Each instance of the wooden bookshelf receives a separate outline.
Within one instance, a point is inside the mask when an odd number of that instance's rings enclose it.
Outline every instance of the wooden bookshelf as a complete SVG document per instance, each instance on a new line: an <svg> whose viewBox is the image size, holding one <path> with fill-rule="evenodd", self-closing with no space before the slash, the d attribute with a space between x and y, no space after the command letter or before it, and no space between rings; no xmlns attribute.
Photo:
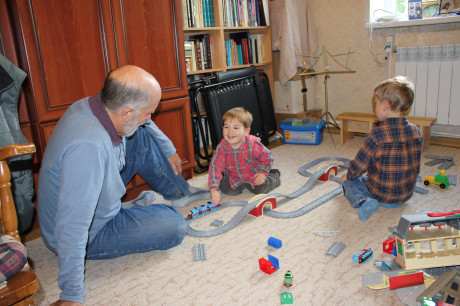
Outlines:
<svg viewBox="0 0 460 306"><path fill-rule="evenodd" d="M212 1L214 13L214 27L189 27L186 14L184 11L186 3L190 0L181 0L182 5L184 41L188 41L192 36L197 35L208 34L211 40L212 56L212 66L210 69L198 70L187 72L187 75L203 75L214 72L218 73L234 69L250 67L252 64L227 66L227 55L226 42L232 33L243 32L248 32L250 36L258 34L263 36L263 60L254 64L258 70L265 72L269 78L273 91L273 75L271 26L231 26L233 27L224 26L224 14L223 1L229 0L208 0ZM202 0L191 0L192 1L202 1ZM248 4L251 1L247 0Z"/></svg>

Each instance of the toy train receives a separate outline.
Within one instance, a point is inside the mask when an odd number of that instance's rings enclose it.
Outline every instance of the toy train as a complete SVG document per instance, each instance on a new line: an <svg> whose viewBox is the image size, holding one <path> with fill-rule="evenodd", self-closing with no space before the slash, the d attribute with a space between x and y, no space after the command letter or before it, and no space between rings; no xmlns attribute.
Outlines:
<svg viewBox="0 0 460 306"><path fill-rule="evenodd" d="M194 207L189 213L188 216L189 219L193 219L199 216L200 215L202 215L219 208L221 207L221 204L214 205L214 203L208 201L206 205L200 205L198 209L198 207Z"/></svg>
<svg viewBox="0 0 460 306"><path fill-rule="evenodd" d="M426 176L424 179L424 184L427 185L431 184L435 184L439 185L441 189L443 189L450 186L450 183L448 178L445 174L445 170L444 169L439 171L441 172L439 173L434 176Z"/></svg>
<svg viewBox="0 0 460 306"><path fill-rule="evenodd" d="M288 287L288 288L292 286L293 284L293 275L291 271L289 270L285 273L284 280L284 286Z"/></svg>
<svg viewBox="0 0 460 306"><path fill-rule="evenodd" d="M360 264L367 262L373 255L373 252L371 248L369 248L361 251L360 253L353 255L353 261L357 262Z"/></svg>

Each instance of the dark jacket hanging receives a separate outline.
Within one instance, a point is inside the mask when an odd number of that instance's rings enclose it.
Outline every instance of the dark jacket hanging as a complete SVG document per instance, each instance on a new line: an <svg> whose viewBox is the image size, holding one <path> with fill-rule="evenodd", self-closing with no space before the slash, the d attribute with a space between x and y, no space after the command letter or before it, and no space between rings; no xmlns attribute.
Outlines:
<svg viewBox="0 0 460 306"><path fill-rule="evenodd" d="M0 147L3 147L14 144L28 143L30 142L23 134L20 127L18 112L18 97L21 85L26 77L26 73L14 65L2 55L0 53ZM33 195L34 197L33 176L31 168L32 164L32 154L9 159L9 167L11 171L12 181L12 191L18 217L18 227L19 233L22 233L31 226L34 213Z"/></svg>

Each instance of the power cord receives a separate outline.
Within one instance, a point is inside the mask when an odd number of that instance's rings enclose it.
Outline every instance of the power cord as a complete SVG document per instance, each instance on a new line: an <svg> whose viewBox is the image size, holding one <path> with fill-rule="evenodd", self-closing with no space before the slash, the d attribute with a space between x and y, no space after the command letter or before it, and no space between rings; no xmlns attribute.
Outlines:
<svg viewBox="0 0 460 306"><path fill-rule="evenodd" d="M374 25L375 23L383 25L389 25L401 20L401 15L388 11L381 9L377 9L373 12L372 21L370 22L369 29L369 42L368 46L369 50L372 54L374 59L376 62L380 67L384 67L386 62L379 60L378 56L385 52L385 46L383 47L381 51L377 52L374 45L373 37L373 33ZM388 14L381 17L377 18L376 22L374 22L375 18L375 13L379 11L381 11Z"/></svg>

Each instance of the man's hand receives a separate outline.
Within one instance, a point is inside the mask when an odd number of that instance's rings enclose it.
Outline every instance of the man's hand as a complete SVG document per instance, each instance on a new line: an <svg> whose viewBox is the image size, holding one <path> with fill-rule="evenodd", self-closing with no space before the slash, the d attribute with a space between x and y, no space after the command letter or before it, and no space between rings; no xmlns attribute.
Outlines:
<svg viewBox="0 0 460 306"><path fill-rule="evenodd" d="M265 182L266 176L264 173L260 172L258 172L254 177L254 184L255 186L260 185L261 185Z"/></svg>
<svg viewBox="0 0 460 306"><path fill-rule="evenodd" d="M347 177L347 172L343 174L341 178L341 182L344 183L346 181Z"/></svg>
<svg viewBox="0 0 460 306"><path fill-rule="evenodd" d="M214 205L216 205L220 203L221 197L218 189L211 189L210 192L211 196L211 200Z"/></svg>
<svg viewBox="0 0 460 306"><path fill-rule="evenodd" d="M182 173L182 163L181 159L177 153L176 153L169 157L169 161L172 167L175 174L176 175L178 175Z"/></svg>
<svg viewBox="0 0 460 306"><path fill-rule="evenodd" d="M84 304L76 302L69 301L59 300L50 305L53 306L79 306Z"/></svg>

